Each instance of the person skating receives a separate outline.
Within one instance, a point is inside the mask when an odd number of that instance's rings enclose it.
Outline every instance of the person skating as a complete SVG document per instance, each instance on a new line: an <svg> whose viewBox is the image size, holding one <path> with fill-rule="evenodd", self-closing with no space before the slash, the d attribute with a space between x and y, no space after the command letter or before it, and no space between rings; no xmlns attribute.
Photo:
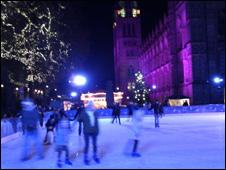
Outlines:
<svg viewBox="0 0 226 170"><path fill-rule="evenodd" d="M68 135L70 132L70 123L68 119L69 118L62 118L64 119L60 119L57 126L58 126L57 130L56 131L56 135L55 140L56 150L58 153L58 155L57 166L61 168L62 167L62 163L61 156L62 151L65 151L66 153L66 155L65 164L72 165L69 158L69 150L67 145L68 141Z"/></svg>
<svg viewBox="0 0 226 170"><path fill-rule="evenodd" d="M159 117L162 116L163 112L163 108L161 103L157 100L152 107L147 110L150 110L154 108L155 123L155 128L159 128L160 127L159 124Z"/></svg>
<svg viewBox="0 0 226 170"><path fill-rule="evenodd" d="M43 157L43 152L40 140L38 129L38 122L40 125L41 115L38 113L36 105L34 104L32 99L28 98L21 102L22 108L21 113L22 119L22 123L25 130L24 140L23 155L22 159L23 161L27 160L28 156L28 147L30 144L29 138L33 139L35 141L38 154L41 160Z"/></svg>
<svg viewBox="0 0 226 170"><path fill-rule="evenodd" d="M52 115L51 114L50 119L48 119L47 123L45 125L47 129L47 133L46 138L45 140L46 144L52 144L53 143L54 129L56 125L55 121L54 120L54 116Z"/></svg>
<svg viewBox="0 0 226 170"><path fill-rule="evenodd" d="M115 119L116 119L116 124L117 122L117 118L118 116L119 123L121 126L120 115L120 108L119 103L114 103L113 106L113 113L114 117L111 123L113 124Z"/></svg>
<svg viewBox="0 0 226 170"><path fill-rule="evenodd" d="M92 101L90 101L84 111L77 117L76 122L79 121L83 122L83 130L85 143L84 154L84 163L87 165L89 165L88 154L89 143L89 139L90 137L92 138L93 146L93 157L95 162L99 164L100 162L100 161L97 155L97 147L96 143L97 141L97 137L99 133L98 116L98 114L94 108L94 105Z"/></svg>
<svg viewBox="0 0 226 170"><path fill-rule="evenodd" d="M127 106L128 112L128 116L127 121L131 120L129 119L132 118L133 111L133 107L131 102L129 102Z"/></svg>
<svg viewBox="0 0 226 170"><path fill-rule="evenodd" d="M130 133L131 133L130 137L134 142L132 153L132 157L141 157L141 155L137 153L137 149L138 145L140 139L141 129L142 116L144 115L144 111L139 109L139 108L137 105L135 108L134 106L133 115L133 120L131 125L131 129Z"/></svg>
<svg viewBox="0 0 226 170"><path fill-rule="evenodd" d="M84 110L84 104L82 103L80 103L79 110L78 108L76 115L75 113L74 119L71 120L75 120L83 111L84 113L85 108ZM81 135L82 127L82 123L83 122L79 121L79 128L78 131L80 137Z"/></svg>

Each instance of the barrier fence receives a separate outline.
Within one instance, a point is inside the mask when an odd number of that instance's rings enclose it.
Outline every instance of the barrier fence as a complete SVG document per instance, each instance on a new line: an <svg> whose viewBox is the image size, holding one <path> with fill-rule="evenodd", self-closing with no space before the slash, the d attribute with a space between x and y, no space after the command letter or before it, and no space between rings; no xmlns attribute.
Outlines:
<svg viewBox="0 0 226 170"><path fill-rule="evenodd" d="M223 104L209 104L211 105L192 106L188 106L168 107L164 107L163 106L165 115L170 114L175 114L194 113L200 113L219 112L225 112L225 105ZM13 139L17 137L22 135L22 125L21 118L7 118L5 119L1 119L1 144ZM100 118L102 118L108 116L112 116L112 109L98 109L97 111ZM52 113L53 112L45 112L44 115L43 125L45 128L45 124L49 118ZM68 116L72 118L73 118L77 111L75 110L71 110L69 111L65 111ZM154 113L154 109L150 110L146 110L149 108L141 108L139 109L145 110L145 115L150 115ZM122 108L121 111L121 116L127 116L128 114L128 109L126 108Z"/></svg>

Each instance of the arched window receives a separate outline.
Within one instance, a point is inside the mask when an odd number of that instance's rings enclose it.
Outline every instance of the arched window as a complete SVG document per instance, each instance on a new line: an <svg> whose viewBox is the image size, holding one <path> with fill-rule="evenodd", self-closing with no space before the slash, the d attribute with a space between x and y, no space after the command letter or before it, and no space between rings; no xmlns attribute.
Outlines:
<svg viewBox="0 0 226 170"><path fill-rule="evenodd" d="M123 24L123 36L126 36L126 24Z"/></svg>
<svg viewBox="0 0 226 170"><path fill-rule="evenodd" d="M128 70L128 77L131 78L135 76L135 74L134 69L132 65L131 64L127 70Z"/></svg>

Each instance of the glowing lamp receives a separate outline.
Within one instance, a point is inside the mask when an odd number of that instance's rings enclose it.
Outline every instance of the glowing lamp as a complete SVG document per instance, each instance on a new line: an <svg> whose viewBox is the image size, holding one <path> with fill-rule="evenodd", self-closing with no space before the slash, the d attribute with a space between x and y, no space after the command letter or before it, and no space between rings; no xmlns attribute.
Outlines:
<svg viewBox="0 0 226 170"><path fill-rule="evenodd" d="M76 76L73 81L73 83L76 85L80 85L78 86L82 85L85 85L86 81L86 79L84 77L80 76Z"/></svg>
<svg viewBox="0 0 226 170"><path fill-rule="evenodd" d="M215 77L217 78L214 78L214 82L217 83L219 83L223 81L223 79L218 78L220 77Z"/></svg>
<svg viewBox="0 0 226 170"><path fill-rule="evenodd" d="M153 85L152 88L155 89L157 88L156 85Z"/></svg>
<svg viewBox="0 0 226 170"><path fill-rule="evenodd" d="M77 95L77 93L76 92L72 92L71 95L72 97L76 97Z"/></svg>

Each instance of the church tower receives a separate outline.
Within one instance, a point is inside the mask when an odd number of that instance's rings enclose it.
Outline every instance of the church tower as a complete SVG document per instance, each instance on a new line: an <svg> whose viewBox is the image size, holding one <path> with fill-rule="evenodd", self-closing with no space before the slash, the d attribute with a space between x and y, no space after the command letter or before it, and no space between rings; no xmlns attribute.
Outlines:
<svg viewBox="0 0 226 170"><path fill-rule="evenodd" d="M122 103L126 104L126 102L131 100L132 84L135 80L135 73L139 71L139 58L140 54L139 52L139 48L141 44L141 26L140 11L138 8L137 1L118 1L114 8L114 22L113 26L114 54L115 79L115 85L120 91L124 92L123 99Z"/></svg>

